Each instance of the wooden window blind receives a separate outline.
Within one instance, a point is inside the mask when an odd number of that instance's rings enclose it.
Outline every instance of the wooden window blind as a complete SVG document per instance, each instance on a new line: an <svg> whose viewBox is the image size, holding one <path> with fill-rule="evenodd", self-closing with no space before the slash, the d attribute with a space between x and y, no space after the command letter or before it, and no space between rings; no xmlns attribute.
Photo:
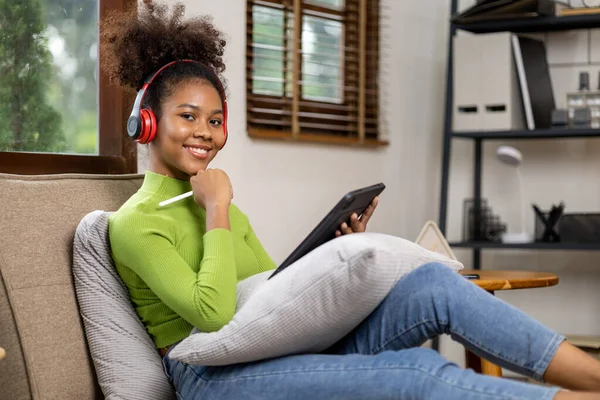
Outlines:
<svg viewBox="0 0 600 400"><path fill-rule="evenodd" d="M247 112L248 132L251 137L288 139L368 145L385 144L379 139L378 86L379 54L379 0L247 0Z"/></svg>

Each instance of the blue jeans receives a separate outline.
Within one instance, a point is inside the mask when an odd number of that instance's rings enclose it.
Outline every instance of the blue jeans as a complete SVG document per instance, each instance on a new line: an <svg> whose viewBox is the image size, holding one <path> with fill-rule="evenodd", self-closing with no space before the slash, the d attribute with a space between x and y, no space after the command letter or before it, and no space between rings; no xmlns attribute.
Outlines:
<svg viewBox="0 0 600 400"><path fill-rule="evenodd" d="M173 383L180 399L220 399L303 400L432 399L460 400L482 399L552 399L559 388L530 384L481 375L458 367L433 350L420 347L426 340L446 333L473 352L503 367L541 381L548 365L564 337L553 332L519 310L491 295L443 265L433 263L424 265L402 278L376 310L353 331L331 348L320 354L297 355L237 365L212 367L189 365L170 359L167 354L163 360L166 373Z"/></svg>

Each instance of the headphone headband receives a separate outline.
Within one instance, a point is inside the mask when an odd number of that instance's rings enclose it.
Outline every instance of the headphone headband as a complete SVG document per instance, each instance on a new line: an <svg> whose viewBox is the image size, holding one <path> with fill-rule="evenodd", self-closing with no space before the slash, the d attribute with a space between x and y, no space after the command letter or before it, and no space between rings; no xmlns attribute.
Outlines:
<svg viewBox="0 0 600 400"><path fill-rule="evenodd" d="M138 92L135 99L131 114L127 122L127 129L128 135L140 143L148 143L152 141L156 134L157 123L155 115L152 110L146 109L142 109L142 105L149 86L162 71L171 66L180 63L194 63L202 67L202 69L213 77L218 86L217 89L222 100L223 115L224 117L223 126L225 138L224 146L227 140L228 135L227 126L227 118L228 116L226 95L221 80L211 68L200 62L188 59L181 59L167 63L148 77L146 79L142 87Z"/></svg>

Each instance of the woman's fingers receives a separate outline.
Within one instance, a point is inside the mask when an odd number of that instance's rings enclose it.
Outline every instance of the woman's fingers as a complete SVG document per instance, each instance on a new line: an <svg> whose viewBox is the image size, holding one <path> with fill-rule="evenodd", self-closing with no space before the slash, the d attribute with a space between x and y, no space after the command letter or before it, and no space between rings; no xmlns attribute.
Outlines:
<svg viewBox="0 0 600 400"><path fill-rule="evenodd" d="M362 222L366 227L366 225L373 214L378 204L379 198L375 197L371 203L363 213L360 218L360 222Z"/></svg>
<svg viewBox="0 0 600 400"><path fill-rule="evenodd" d="M340 229L343 235L344 234L349 234L353 233L353 231L351 227L346 223L345 222L341 225Z"/></svg>
<svg viewBox="0 0 600 400"><path fill-rule="evenodd" d="M342 235L349 234L357 232L365 232L367 224L378 204L378 197L375 197L371 203L363 213L360 217L355 213L351 215L350 220L350 226L345 222L341 224L340 229L336 231L335 236L338 237Z"/></svg>
<svg viewBox="0 0 600 400"><path fill-rule="evenodd" d="M350 221L350 225L353 232L363 232L364 228L363 224L359 220L358 215L355 213L351 215Z"/></svg>

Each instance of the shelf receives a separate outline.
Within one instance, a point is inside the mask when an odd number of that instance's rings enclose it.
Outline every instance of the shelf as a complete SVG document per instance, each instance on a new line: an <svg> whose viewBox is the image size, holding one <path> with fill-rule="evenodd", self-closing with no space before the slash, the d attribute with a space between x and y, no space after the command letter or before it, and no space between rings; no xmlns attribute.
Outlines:
<svg viewBox="0 0 600 400"><path fill-rule="evenodd" d="M469 23L453 23L452 26L457 29L468 31L474 33L481 33L504 32L506 31L518 33L530 32L540 32L566 30L583 29L600 28L600 14L588 14L584 15L535 17L518 18L502 20L495 20L481 21Z"/></svg>
<svg viewBox="0 0 600 400"><path fill-rule="evenodd" d="M520 249L543 250L574 250L593 251L600 250L600 243L541 243L536 242L532 243L515 244L511 244L487 242L454 242L448 244L454 248L485 249Z"/></svg>
<svg viewBox="0 0 600 400"><path fill-rule="evenodd" d="M556 138L575 138L600 137L600 129L594 129L590 128L582 129L560 129L555 129L526 130L512 131L484 131L462 132L453 132L451 136L459 138L474 139L480 138L483 139L493 139L497 140L506 139L533 139Z"/></svg>

